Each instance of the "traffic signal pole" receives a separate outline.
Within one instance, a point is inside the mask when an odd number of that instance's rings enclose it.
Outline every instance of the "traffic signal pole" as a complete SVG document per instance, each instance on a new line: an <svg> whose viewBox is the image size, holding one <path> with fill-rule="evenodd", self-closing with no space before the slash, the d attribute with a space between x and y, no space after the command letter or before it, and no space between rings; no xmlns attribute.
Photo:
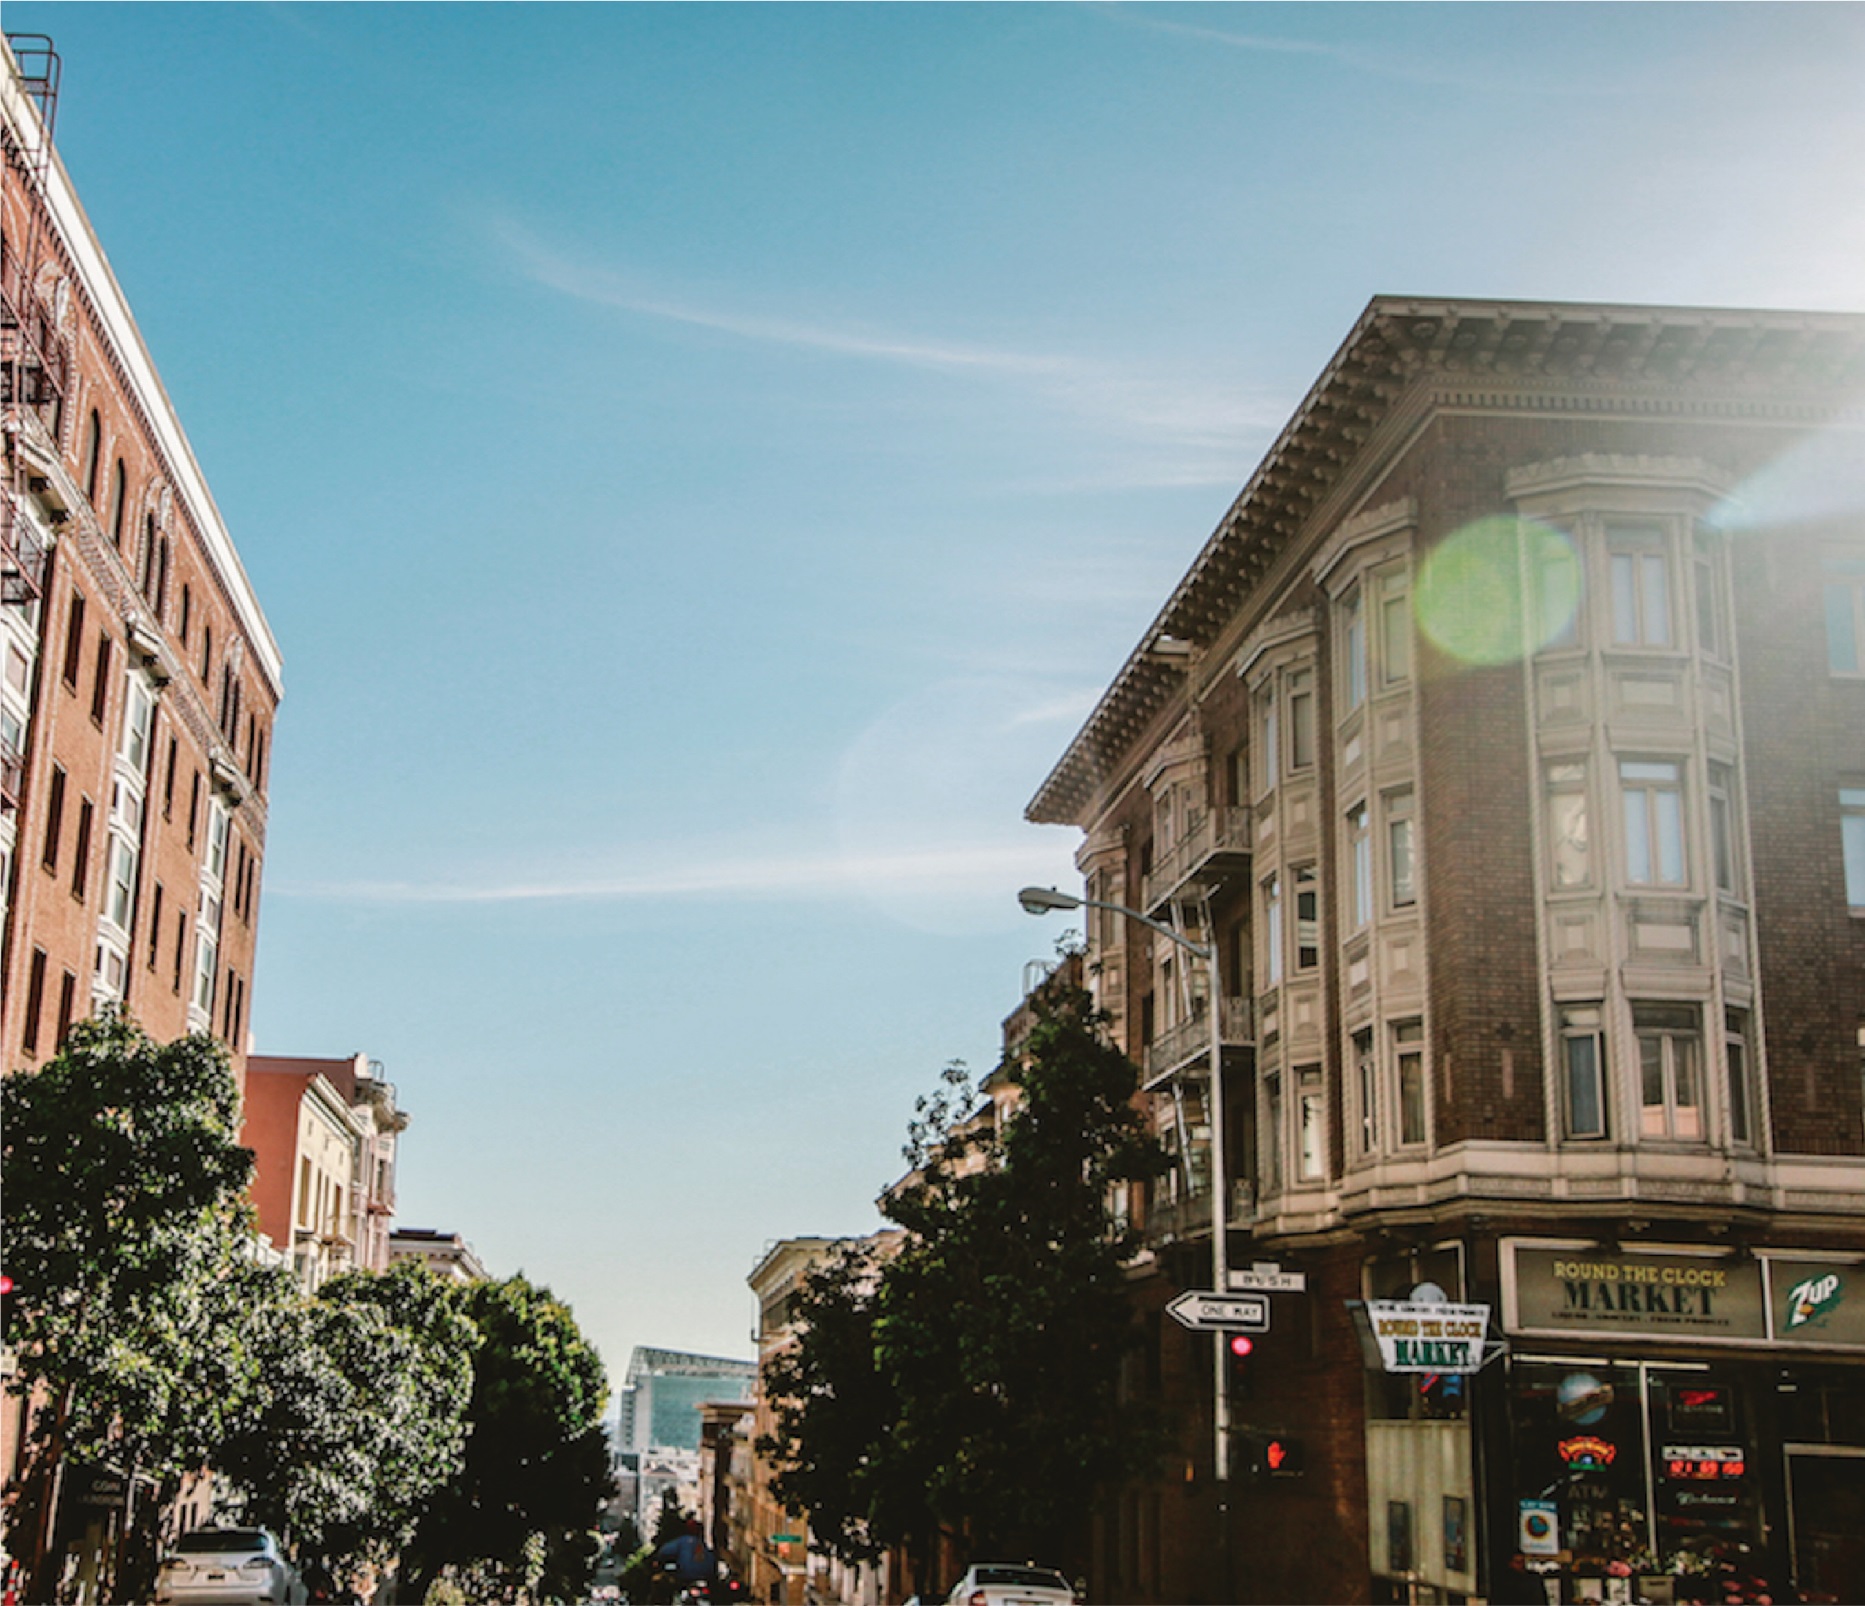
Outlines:
<svg viewBox="0 0 1865 1606"><path fill-rule="evenodd" d="M1208 971L1208 1019L1209 1023L1212 1223L1212 1288L1221 1295L1229 1293L1228 1244L1228 1184L1219 955L1213 914L1208 896L1205 903L1205 930L1209 942L1201 949ZM1231 1561L1229 1498L1231 1449L1228 1344L1228 1334L1220 1330L1213 1333L1214 1476L1220 1571L1226 1600L1235 1599Z"/></svg>

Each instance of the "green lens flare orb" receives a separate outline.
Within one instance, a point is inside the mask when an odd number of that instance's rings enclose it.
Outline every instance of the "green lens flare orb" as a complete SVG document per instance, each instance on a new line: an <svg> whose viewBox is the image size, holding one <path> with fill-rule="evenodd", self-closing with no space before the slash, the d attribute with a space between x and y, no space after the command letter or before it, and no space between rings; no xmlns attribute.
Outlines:
<svg viewBox="0 0 1865 1606"><path fill-rule="evenodd" d="M1419 572L1416 609L1419 628L1444 654L1471 665L1504 664L1571 636L1580 598L1580 567L1570 538L1563 532L1516 518L1494 517L1477 520L1454 532L1425 556ZM1525 609L1523 591L1525 577L1530 590Z"/></svg>

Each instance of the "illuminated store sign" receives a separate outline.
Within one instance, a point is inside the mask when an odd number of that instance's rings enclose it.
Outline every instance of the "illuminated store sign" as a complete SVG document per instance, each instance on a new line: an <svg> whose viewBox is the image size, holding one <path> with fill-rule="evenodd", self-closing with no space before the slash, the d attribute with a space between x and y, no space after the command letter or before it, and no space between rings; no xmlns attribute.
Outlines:
<svg viewBox="0 0 1865 1606"><path fill-rule="evenodd" d="M1737 1446L1666 1445L1661 1449L1665 1477L1674 1480L1694 1482L1711 1482L1745 1477L1747 1472L1745 1449Z"/></svg>
<svg viewBox="0 0 1865 1606"><path fill-rule="evenodd" d="M1610 1442L1593 1435L1583 1435L1561 1441L1556 1445L1557 1452L1564 1463L1572 1470L1595 1471L1609 1467L1617 1457L1617 1447Z"/></svg>

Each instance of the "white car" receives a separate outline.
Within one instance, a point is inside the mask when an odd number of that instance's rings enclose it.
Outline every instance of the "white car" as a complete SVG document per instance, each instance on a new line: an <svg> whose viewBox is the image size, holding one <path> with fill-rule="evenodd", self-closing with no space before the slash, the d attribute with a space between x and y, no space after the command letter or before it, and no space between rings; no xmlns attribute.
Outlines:
<svg viewBox="0 0 1865 1606"><path fill-rule="evenodd" d="M275 1537L263 1528L218 1528L198 1530L182 1537L159 1564L154 1597L157 1606L303 1606L307 1595L297 1569L285 1558Z"/></svg>
<svg viewBox="0 0 1865 1606"><path fill-rule="evenodd" d="M947 1597L947 1606L1075 1606L1077 1598L1073 1588L1065 1576L1054 1569L1015 1563L978 1562L969 1566Z"/></svg>

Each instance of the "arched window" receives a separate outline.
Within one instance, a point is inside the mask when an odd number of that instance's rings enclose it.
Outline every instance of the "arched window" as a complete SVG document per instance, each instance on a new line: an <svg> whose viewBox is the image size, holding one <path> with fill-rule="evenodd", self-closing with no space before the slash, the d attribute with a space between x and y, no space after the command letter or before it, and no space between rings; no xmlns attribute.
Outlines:
<svg viewBox="0 0 1865 1606"><path fill-rule="evenodd" d="M123 460L119 457L114 464L111 480L111 496L108 522L113 544L122 549L127 497L127 476Z"/></svg>
<svg viewBox="0 0 1865 1606"><path fill-rule="evenodd" d="M94 409L89 416L81 467L86 497L95 508L99 488L98 481L101 452L102 427L99 413Z"/></svg>
<svg viewBox="0 0 1865 1606"><path fill-rule="evenodd" d="M153 607L159 619L165 609L166 587L168 582L170 563L170 541L164 536L159 539L155 588Z"/></svg>
<svg viewBox="0 0 1865 1606"><path fill-rule="evenodd" d="M145 534L141 552L138 585L146 600L150 597L154 575L155 552L157 539L154 515L149 513L145 521Z"/></svg>

